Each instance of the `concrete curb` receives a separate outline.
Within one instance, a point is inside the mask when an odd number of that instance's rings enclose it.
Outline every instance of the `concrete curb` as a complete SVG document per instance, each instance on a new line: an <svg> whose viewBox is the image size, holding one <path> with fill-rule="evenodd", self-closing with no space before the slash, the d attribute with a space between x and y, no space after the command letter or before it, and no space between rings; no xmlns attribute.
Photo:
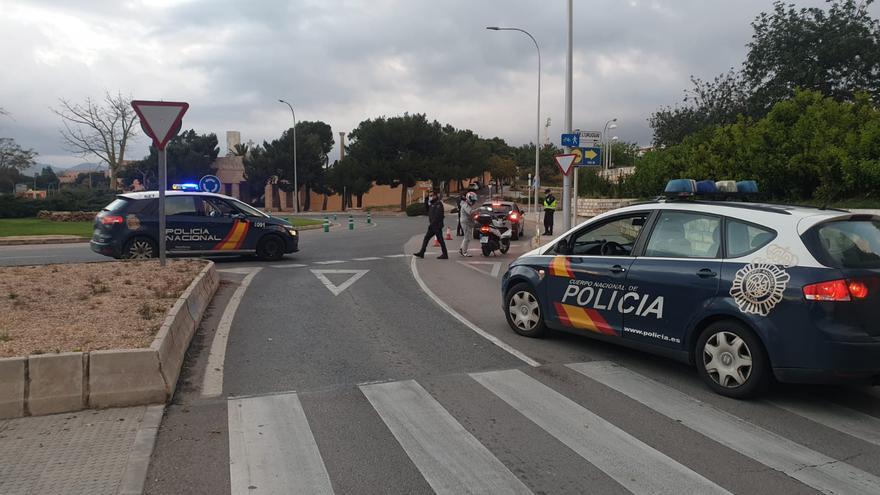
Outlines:
<svg viewBox="0 0 880 495"><path fill-rule="evenodd" d="M37 355L0 359L0 419L75 411L85 408L119 407L163 403L173 396L186 351L202 317L219 284L219 278L213 262L209 261L172 307L150 347L141 349L106 350Z"/></svg>
<svg viewBox="0 0 880 495"><path fill-rule="evenodd" d="M159 427L164 414L164 405L154 405L147 407L136 435L117 493L119 495L139 495L143 493L151 456L154 448Z"/></svg>
<svg viewBox="0 0 880 495"><path fill-rule="evenodd" d="M0 237L0 246L29 245L61 244L80 243L88 243L91 239L83 237L57 238L52 238L48 237L44 238L15 239L11 239Z"/></svg>

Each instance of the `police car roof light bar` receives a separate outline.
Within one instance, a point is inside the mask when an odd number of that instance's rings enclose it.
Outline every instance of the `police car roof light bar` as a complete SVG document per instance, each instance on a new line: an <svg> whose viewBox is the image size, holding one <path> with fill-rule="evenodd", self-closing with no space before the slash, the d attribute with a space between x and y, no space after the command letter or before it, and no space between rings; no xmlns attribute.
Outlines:
<svg viewBox="0 0 880 495"><path fill-rule="evenodd" d="M759 191L756 181L752 180L734 181L730 180L718 181L706 180L696 181L692 179L673 179L667 182L664 192L659 198L669 200L678 200L694 198L696 196L703 198L718 200L739 200L756 195Z"/></svg>

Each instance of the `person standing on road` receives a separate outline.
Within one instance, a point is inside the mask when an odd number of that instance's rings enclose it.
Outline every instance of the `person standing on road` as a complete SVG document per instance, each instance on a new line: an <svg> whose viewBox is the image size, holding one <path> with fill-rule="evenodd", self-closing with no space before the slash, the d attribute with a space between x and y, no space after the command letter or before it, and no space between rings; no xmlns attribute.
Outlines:
<svg viewBox="0 0 880 495"><path fill-rule="evenodd" d="M415 257L424 258L425 253L428 243L432 237L436 237L441 248L442 254L437 259L448 259L448 254L443 235L444 208L436 192L432 192L429 198L429 207L428 212L429 222L429 226L424 238L420 251L414 254Z"/></svg>
<svg viewBox="0 0 880 495"><path fill-rule="evenodd" d="M472 256L468 252L470 241L472 237L476 222L473 216L476 210L476 205L478 198L475 192L468 192L465 200L461 205L459 212L459 223L464 229L465 234L459 250L461 256L468 257Z"/></svg>
<svg viewBox="0 0 880 495"><path fill-rule="evenodd" d="M459 219L457 229L457 236L464 236L463 222L461 220L461 210L466 201L466 194L462 191L458 198L457 203L457 209L459 213Z"/></svg>
<svg viewBox="0 0 880 495"><path fill-rule="evenodd" d="M553 235L554 216L557 206L557 200L552 194L550 189L545 189L545 197L543 202L544 212L544 235Z"/></svg>

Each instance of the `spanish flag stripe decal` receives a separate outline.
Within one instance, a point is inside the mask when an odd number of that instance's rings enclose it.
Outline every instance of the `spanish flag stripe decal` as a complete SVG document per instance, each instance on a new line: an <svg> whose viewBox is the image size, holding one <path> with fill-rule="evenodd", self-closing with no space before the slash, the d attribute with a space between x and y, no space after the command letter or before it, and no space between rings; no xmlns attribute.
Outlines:
<svg viewBox="0 0 880 495"><path fill-rule="evenodd" d="M240 222L237 218L233 223L232 227L222 241L216 245L214 249L221 249L224 244L228 242L231 236L232 236Z"/></svg>
<svg viewBox="0 0 880 495"><path fill-rule="evenodd" d="M568 258L563 256L555 256L550 265L551 275L561 277L574 278L573 272L571 271L570 262Z"/></svg>
<svg viewBox="0 0 880 495"><path fill-rule="evenodd" d="M249 230L249 222L243 222L243 226L244 226L242 230L239 238L236 244L234 249L238 250L239 248L240 250L246 238L247 234Z"/></svg>
<svg viewBox="0 0 880 495"><path fill-rule="evenodd" d="M570 327L588 330L605 335L617 336L618 334L607 322L598 311L577 306L556 303L554 304L560 323Z"/></svg>
<svg viewBox="0 0 880 495"><path fill-rule="evenodd" d="M240 248L245 238L249 226L248 222L244 222L236 221L231 228L229 234L214 248L217 250L235 250Z"/></svg>
<svg viewBox="0 0 880 495"><path fill-rule="evenodd" d="M600 312L594 309L583 309L588 315L596 326L598 332L606 335L610 335L614 336L619 335L614 330L607 322L601 314Z"/></svg>

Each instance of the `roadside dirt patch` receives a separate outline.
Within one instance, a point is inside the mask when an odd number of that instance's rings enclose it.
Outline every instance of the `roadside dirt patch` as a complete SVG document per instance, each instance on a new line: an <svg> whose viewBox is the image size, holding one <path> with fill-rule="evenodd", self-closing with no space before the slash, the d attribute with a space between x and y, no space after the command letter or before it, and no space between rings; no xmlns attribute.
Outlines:
<svg viewBox="0 0 880 495"><path fill-rule="evenodd" d="M170 260L164 269L160 269L158 261L135 261L11 267L0 267L0 357L22 356L33 354L149 347L168 310L207 263L200 260Z"/></svg>

